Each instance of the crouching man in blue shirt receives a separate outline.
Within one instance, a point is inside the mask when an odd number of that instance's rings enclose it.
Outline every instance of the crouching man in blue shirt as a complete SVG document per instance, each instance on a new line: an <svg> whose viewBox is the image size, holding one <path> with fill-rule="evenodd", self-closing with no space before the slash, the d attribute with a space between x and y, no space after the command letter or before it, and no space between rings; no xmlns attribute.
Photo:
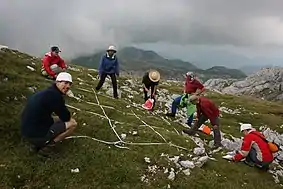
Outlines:
<svg viewBox="0 0 283 189"><path fill-rule="evenodd" d="M48 88L44 90L38 92L34 94L29 98L27 103L22 113L21 118L21 133L26 140L31 143L34 150L41 155L47 157L55 153L54 147L57 142L61 141L68 136L72 134L77 125L76 121L72 117L71 119L71 114L67 108L63 97L68 91L72 84L72 77L69 73L63 72L58 75L54 84ZM53 112L58 116L60 120L55 121L52 117Z"/></svg>

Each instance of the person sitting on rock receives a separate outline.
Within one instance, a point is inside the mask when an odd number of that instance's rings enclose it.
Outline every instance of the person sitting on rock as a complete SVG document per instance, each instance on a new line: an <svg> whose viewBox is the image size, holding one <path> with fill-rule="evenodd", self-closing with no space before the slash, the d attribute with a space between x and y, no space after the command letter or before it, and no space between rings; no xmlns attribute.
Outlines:
<svg viewBox="0 0 283 189"><path fill-rule="evenodd" d="M118 99L117 79L116 76L120 77L119 76L119 63L118 59L116 55L117 50L116 49L114 46L109 46L109 47L106 52L106 53L101 59L99 66L99 75L100 79L96 87L97 92L99 90L100 90L104 83L107 76L109 75L111 79L113 88L113 94L114 98Z"/></svg>
<svg viewBox="0 0 283 189"><path fill-rule="evenodd" d="M244 135L244 137L242 145L241 150L236 153L232 160L236 162L237 162L245 158L245 163L251 166L256 166L264 170L267 170L274 159L273 155L269 148L267 141L265 139L264 135L254 129L251 124L242 124L240 128L240 130Z"/></svg>
<svg viewBox="0 0 283 189"><path fill-rule="evenodd" d="M214 141L214 148L222 147L221 146L221 144L220 125L219 117L220 113L219 109L210 99L203 97L202 97L195 95L193 95L189 97L189 101L192 103L196 105L197 111L197 123L193 124L193 125L190 129L186 129L182 131L189 135L194 135L199 128L209 119L211 124L213 125Z"/></svg>
<svg viewBox="0 0 283 189"><path fill-rule="evenodd" d="M187 72L186 75L186 79L183 91L183 95L181 95L174 99L171 106L171 112L166 114L166 115L171 117L175 117L178 107L182 107L180 104L182 97L187 94L192 95L200 95L205 89L202 83L197 80L195 74L192 72ZM194 112L188 117L187 123L190 127L192 125ZM192 106L191 107L192 109Z"/></svg>
<svg viewBox="0 0 283 189"><path fill-rule="evenodd" d="M55 144L67 137L71 135L76 127L77 123L71 116L71 114L67 108L63 97L68 91L70 89L72 82L72 76L68 73L62 72L58 74L58 75L54 84L48 88L42 91L37 92L30 97L21 115L21 134L28 142L32 144L32 150L42 155L47 157L55 153ZM57 121L52 118L52 113L54 113L60 118Z"/></svg>
<svg viewBox="0 0 283 189"><path fill-rule="evenodd" d="M42 63L41 74L47 78L55 80L57 76L60 72L62 72L66 71L67 67L67 66L64 61L59 55L59 54L61 51L57 46L53 46L52 48L51 46L51 51L45 54L42 60Z"/></svg>
<svg viewBox="0 0 283 189"><path fill-rule="evenodd" d="M159 83L160 77L160 73L156 70L151 70L148 72L146 72L142 79L143 88L144 96L144 101L147 101L149 98L154 99L152 110L153 110L154 106L155 106L157 90L157 87ZM148 94L149 90L150 92L150 97Z"/></svg>

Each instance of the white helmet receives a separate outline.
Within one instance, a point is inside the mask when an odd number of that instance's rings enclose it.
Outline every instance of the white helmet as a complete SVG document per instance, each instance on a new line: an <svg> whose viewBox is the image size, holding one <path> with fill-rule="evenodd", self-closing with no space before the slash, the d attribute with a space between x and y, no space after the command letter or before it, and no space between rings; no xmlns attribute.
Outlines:
<svg viewBox="0 0 283 189"><path fill-rule="evenodd" d="M115 46L112 45L108 47L107 51L111 51L111 50L115 52L117 52L117 48L116 50Z"/></svg>
<svg viewBox="0 0 283 189"><path fill-rule="evenodd" d="M246 124L241 124L240 130L241 132L245 130L252 129L252 125L250 124L244 123Z"/></svg>
<svg viewBox="0 0 283 189"><path fill-rule="evenodd" d="M56 82L57 81L61 82L59 81L65 81L73 83L72 82L72 77L69 73L65 72L61 72L61 74L60 72L56 78Z"/></svg>

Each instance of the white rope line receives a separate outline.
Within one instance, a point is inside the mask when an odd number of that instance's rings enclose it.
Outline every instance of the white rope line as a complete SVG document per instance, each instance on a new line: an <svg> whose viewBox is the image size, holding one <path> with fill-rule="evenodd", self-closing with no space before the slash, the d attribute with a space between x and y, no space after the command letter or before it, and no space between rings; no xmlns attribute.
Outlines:
<svg viewBox="0 0 283 189"><path fill-rule="evenodd" d="M166 144L170 144L168 145L171 146L181 149L186 150L188 149L178 145L176 145L170 142Z"/></svg>
<svg viewBox="0 0 283 189"><path fill-rule="evenodd" d="M88 111L86 111L86 112L100 117L104 119L107 119L107 117L105 117L105 116L94 112Z"/></svg>
<svg viewBox="0 0 283 189"><path fill-rule="evenodd" d="M93 92L87 89L81 88L76 88L82 91L91 93Z"/></svg>
<svg viewBox="0 0 283 189"><path fill-rule="evenodd" d="M114 132L119 140L120 141L122 141L123 143L123 141L120 137L119 135L114 128L111 122L111 121L105 112L104 108L101 106L98 98L96 93L94 89L92 87L93 92L95 95L95 96L97 103L100 107L104 114L104 115L108 120L108 122L111 128Z"/></svg>
<svg viewBox="0 0 283 189"><path fill-rule="evenodd" d="M171 125L171 123L162 116L160 116L161 119L169 125Z"/></svg>
<svg viewBox="0 0 283 189"><path fill-rule="evenodd" d="M118 143L120 143L120 141L110 142L98 139L93 137L85 136L68 136L70 137L66 137L65 139L80 138L86 138L99 142L110 145L114 145Z"/></svg>
<svg viewBox="0 0 283 189"><path fill-rule="evenodd" d="M151 126L149 125L137 116L134 112L135 111L132 111L136 118L139 119L142 123L150 128L157 134L167 143L166 139L158 132Z"/></svg>
<svg viewBox="0 0 283 189"><path fill-rule="evenodd" d="M102 107L110 109L115 109L115 108L111 106L101 105L100 104L87 101L85 102L92 105L93 105ZM96 93L95 92L95 94L96 94Z"/></svg>
<svg viewBox="0 0 283 189"><path fill-rule="evenodd" d="M178 135L180 135L176 128L174 126L173 128Z"/></svg>
<svg viewBox="0 0 283 189"><path fill-rule="evenodd" d="M119 144L114 144L115 147L123 149L129 149L130 151L130 148L122 146L117 145ZM123 143L124 145L124 142L120 142Z"/></svg>
<svg viewBox="0 0 283 189"><path fill-rule="evenodd" d="M145 142L137 143L129 142L125 142L125 144L132 145L139 145L143 146L156 145L160 145L169 144L167 143L143 143Z"/></svg>
<svg viewBox="0 0 283 189"><path fill-rule="evenodd" d="M130 115L134 116L135 115L131 113L127 113L120 110L117 110L115 107L103 105L92 102L86 101L86 103L97 106L101 106L105 108L111 109L121 113L124 115Z"/></svg>
<svg viewBox="0 0 283 189"><path fill-rule="evenodd" d="M67 107L74 109L78 111L81 111L81 109L75 107L70 105L66 104Z"/></svg>
<svg viewBox="0 0 283 189"><path fill-rule="evenodd" d="M154 126L150 126L153 128L157 129L168 130L166 128ZM147 127L149 126L142 124L144 125L139 125L139 127Z"/></svg>
<svg viewBox="0 0 283 189"><path fill-rule="evenodd" d="M133 145L142 146L159 145L167 145L172 146L177 148L182 149L187 151L187 149L183 147L176 145L175 145L171 143L141 143L143 142L139 143L127 142L119 141L111 142L98 139L93 137L85 136L68 136L70 137L66 137L65 139L69 139L84 138L89 139L105 144L109 145L113 145L118 148L125 149L130 149L130 148L118 145L121 144Z"/></svg>

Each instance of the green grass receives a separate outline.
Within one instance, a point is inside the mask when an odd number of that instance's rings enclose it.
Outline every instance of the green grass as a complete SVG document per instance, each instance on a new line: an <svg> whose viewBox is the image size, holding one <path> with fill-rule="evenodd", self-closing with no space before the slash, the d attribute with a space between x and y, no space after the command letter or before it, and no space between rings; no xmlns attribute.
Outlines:
<svg viewBox="0 0 283 189"><path fill-rule="evenodd" d="M114 107L115 109L104 108L108 117L119 122L115 124L115 128L119 134L127 133L126 142L164 142L161 138L148 127L143 126L142 122L132 115L132 111L148 124L152 126L168 141L188 149L189 151L181 150L168 145L148 146L142 146L126 145L130 150L118 148L112 145L106 145L86 138L68 139L59 145L60 155L51 159L41 158L29 152L27 143L20 137L20 114L28 96L32 94L28 87L36 87L37 91L47 87L52 83L40 76L40 61L18 51L0 51L0 58L0 136L0 152L0 188L92 188L153 188L167 188L168 183L173 188L223 188L227 189L232 188L264 189L269 188L280 188L274 182L270 174L261 172L242 163L230 163L222 159L220 154L213 155L218 161L210 161L201 168L194 168L190 176L185 176L182 172L177 175L174 181L168 180L163 168L175 168L175 164L160 156L163 153L171 156L184 154L184 159L188 159L186 155L196 146L188 137L178 135L173 128L174 127L180 132L184 127L169 120L172 125L169 125L157 115L155 117L139 108L127 107L130 103L123 99L116 100L98 94L98 98L101 104ZM219 105L234 109L241 107L245 109L240 115L223 114L221 130L239 137L239 122L250 122L257 127L266 125L278 131L283 130L278 127L283 124L282 111L282 104L264 101L248 97L237 97L217 94L208 92L209 96ZM94 93L77 89L82 88L92 91L91 86L97 85L97 80L92 81L87 73L97 76L95 72L77 66L82 72L70 71L73 76L74 82L72 90L75 95L79 94L84 97L82 102L66 97L66 103L82 110L78 111L70 109L72 113L76 112L75 118L79 124L74 135L85 135L108 141L118 141L107 120L86 112L89 111L104 115L100 107L85 102L97 103ZM161 83L160 88L168 89L172 93L180 93L182 89L181 85L169 86ZM158 171L154 174L147 172L148 164L144 161L144 157L149 157L151 161L150 165L157 165ZM141 181L141 175L146 175L150 182L146 183ZM134 102L142 102L142 94L134 98ZM26 65L30 65L36 68L35 72L28 70ZM80 173L70 173L73 168L80 168ZM138 136L133 136L128 132L138 131ZM128 78L119 78L120 85ZM212 137L200 135L205 139L212 140ZM85 84L81 85L78 78L83 79ZM257 112L257 115L250 115L249 112ZM128 95L122 94L122 98ZM30 63L34 62L35 66Z"/></svg>

